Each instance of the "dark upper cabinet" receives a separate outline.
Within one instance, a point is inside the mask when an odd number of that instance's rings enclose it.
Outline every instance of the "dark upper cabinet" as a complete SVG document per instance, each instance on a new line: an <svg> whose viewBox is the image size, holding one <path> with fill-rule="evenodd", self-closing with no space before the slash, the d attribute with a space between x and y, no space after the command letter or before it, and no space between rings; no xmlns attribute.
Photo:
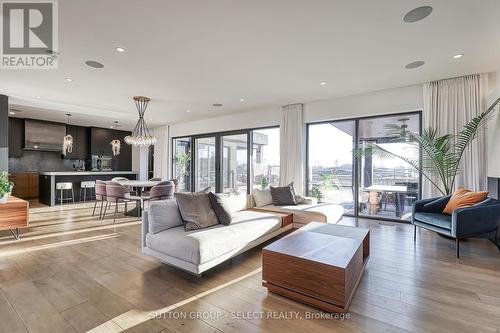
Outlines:
<svg viewBox="0 0 500 333"><path fill-rule="evenodd" d="M22 157L22 150L24 143L24 119L18 118L9 118L9 157Z"/></svg>
<svg viewBox="0 0 500 333"><path fill-rule="evenodd" d="M111 141L116 139L121 141L120 155L113 157L113 170L118 171L130 171L132 168L132 149L130 145L126 144L124 140L125 136L130 135L130 132L110 129L91 127L90 130L90 143L91 155L95 155L112 156L112 152Z"/></svg>
<svg viewBox="0 0 500 333"><path fill-rule="evenodd" d="M66 154L66 158L71 159L89 159L90 157L89 150L89 146L90 142L89 141L90 129L86 127L70 125L67 125L66 129L66 133L73 136L74 147L72 152Z"/></svg>

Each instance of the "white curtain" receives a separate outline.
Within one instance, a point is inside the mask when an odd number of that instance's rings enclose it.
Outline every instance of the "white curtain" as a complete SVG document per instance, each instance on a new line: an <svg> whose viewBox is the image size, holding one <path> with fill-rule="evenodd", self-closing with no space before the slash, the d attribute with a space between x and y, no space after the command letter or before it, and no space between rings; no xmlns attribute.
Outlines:
<svg viewBox="0 0 500 333"><path fill-rule="evenodd" d="M304 167L305 157L304 140L305 132L304 134L303 108L303 104L294 104L281 107L280 136L280 185L285 186L293 181L296 194L300 195L304 195Z"/></svg>
<svg viewBox="0 0 500 333"><path fill-rule="evenodd" d="M477 74L456 78L431 82L424 84L424 107L423 118L424 128L431 127L437 129L439 135L450 134L456 134L462 130L463 126L486 109L486 96L488 87L488 78L486 74ZM486 133L482 129L476 140L471 143L462 160L461 171L456 180L455 189L462 187L472 190L487 190L487 172ZM439 196L437 189L427 180L423 178L423 198Z"/></svg>
<svg viewBox="0 0 500 333"><path fill-rule="evenodd" d="M169 157L170 146L169 139L169 126L162 126L153 130L153 134L157 140L157 142L154 147L154 177L159 177L165 180L170 178Z"/></svg>

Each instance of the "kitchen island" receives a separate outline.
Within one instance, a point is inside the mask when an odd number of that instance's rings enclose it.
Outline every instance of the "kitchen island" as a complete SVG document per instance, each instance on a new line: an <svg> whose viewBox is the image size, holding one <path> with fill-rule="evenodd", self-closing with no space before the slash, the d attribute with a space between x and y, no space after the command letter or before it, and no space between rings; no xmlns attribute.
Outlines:
<svg viewBox="0 0 500 333"><path fill-rule="evenodd" d="M138 172L134 171L76 171L72 172L39 172L39 202L49 206L54 206L56 203L56 183L63 182L69 182L73 183L73 187L75 199L75 202L80 201L80 185L82 181L90 181L101 180L108 181L115 177L125 177L131 180L135 180L137 178Z"/></svg>

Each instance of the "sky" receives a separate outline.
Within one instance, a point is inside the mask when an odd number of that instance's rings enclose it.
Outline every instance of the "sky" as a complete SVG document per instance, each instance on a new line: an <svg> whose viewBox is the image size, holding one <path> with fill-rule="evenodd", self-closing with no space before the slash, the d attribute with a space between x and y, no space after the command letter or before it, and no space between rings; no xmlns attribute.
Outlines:
<svg viewBox="0 0 500 333"><path fill-rule="evenodd" d="M309 128L309 167L327 167L340 166L344 164L352 164L352 160L353 140L352 136L333 126L328 123L323 124L311 125ZM374 158L375 166L387 168L404 167L409 167L407 163L397 158L389 159L380 159ZM412 153L407 144L403 143L391 143L380 145L384 148L399 155L408 155Z"/></svg>

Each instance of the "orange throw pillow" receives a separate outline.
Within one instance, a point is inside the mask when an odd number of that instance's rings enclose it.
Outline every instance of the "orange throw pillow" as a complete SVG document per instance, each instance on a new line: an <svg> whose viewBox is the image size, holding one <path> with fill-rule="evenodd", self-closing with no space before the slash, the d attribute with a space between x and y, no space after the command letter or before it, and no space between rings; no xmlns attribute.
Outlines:
<svg viewBox="0 0 500 333"><path fill-rule="evenodd" d="M464 207L468 207L478 203L486 199L489 193L486 191L473 192L462 188L455 191L442 213L451 215L455 209Z"/></svg>

